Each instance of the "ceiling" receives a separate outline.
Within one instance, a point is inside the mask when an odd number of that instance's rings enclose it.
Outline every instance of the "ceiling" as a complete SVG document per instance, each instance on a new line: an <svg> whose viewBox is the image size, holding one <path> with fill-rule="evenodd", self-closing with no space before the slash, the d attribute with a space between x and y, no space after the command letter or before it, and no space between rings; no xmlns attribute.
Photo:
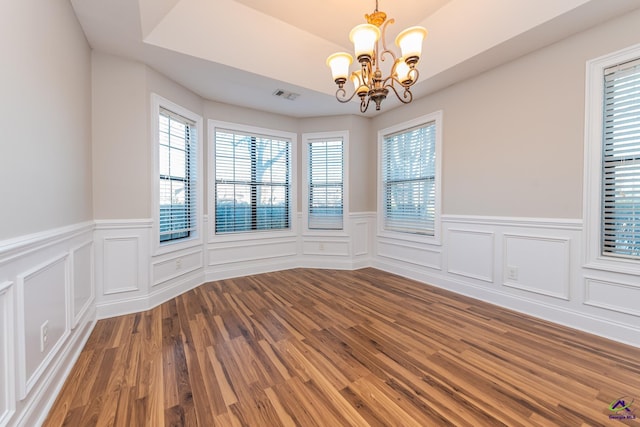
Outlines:
<svg viewBox="0 0 640 427"><path fill-rule="evenodd" d="M375 0L324 0L314 2L299 0L70 0L91 47L98 51L121 56L144 63L206 99L298 117L359 114L358 101L342 104L335 99L336 87L325 64L326 57L336 51L352 52L348 36L350 28L364 21L364 14L375 10ZM420 80L414 87L414 97L420 97L564 38L598 23L640 7L639 0L379 0L379 8L396 21L388 29L387 42L391 45L397 33L410 26L422 25L429 31L419 66ZM300 94L294 101L272 95L278 89ZM390 97L383 102L381 112L397 107L400 103ZM376 115L375 109L371 107L366 116Z"/></svg>

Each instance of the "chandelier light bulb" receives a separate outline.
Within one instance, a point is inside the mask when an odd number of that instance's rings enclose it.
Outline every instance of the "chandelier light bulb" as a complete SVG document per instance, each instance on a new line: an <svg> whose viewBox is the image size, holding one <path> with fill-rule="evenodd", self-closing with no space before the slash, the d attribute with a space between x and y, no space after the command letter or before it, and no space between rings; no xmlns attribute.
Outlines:
<svg viewBox="0 0 640 427"><path fill-rule="evenodd" d="M355 92L360 96L363 96L367 94L369 90L367 86L364 83L362 79L362 73L361 71L357 71L353 73L352 73L351 77L352 83L353 83Z"/></svg>
<svg viewBox="0 0 640 427"><path fill-rule="evenodd" d="M380 29L376 26L371 24L362 24L353 28L350 33L350 40L354 45L355 55L359 62L363 62L365 60L370 61L374 54L376 42L380 39L381 33Z"/></svg>
<svg viewBox="0 0 640 427"><path fill-rule="evenodd" d="M400 58L397 63L395 69L398 80L403 84L409 84L413 81L410 73L411 68L407 64L404 59L405 58Z"/></svg>
<svg viewBox="0 0 640 427"><path fill-rule="evenodd" d="M411 65L417 63L421 55L423 41L427 34L427 30L422 27L416 26L415 27L411 27L403 31L397 36L395 41L397 46L400 47L402 57L406 58L407 64Z"/></svg>
<svg viewBox="0 0 640 427"><path fill-rule="evenodd" d="M335 82L340 85L345 83L349 75L349 67L353 61L352 55L344 52L339 52L333 54L328 57L326 63L330 67L332 72L332 76Z"/></svg>

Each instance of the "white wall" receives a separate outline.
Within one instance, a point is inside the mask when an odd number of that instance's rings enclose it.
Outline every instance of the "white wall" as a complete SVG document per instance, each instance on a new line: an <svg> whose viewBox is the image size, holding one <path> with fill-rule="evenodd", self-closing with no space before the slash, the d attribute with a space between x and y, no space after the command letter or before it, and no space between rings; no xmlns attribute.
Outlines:
<svg viewBox="0 0 640 427"><path fill-rule="evenodd" d="M325 132L345 130L349 131L349 181L350 185L349 192L349 205L351 212L370 212L375 211L375 186L371 184L376 181L376 168L370 166L376 163L375 137L371 130L371 120L362 116L348 115L350 116L337 116L303 119L299 119L299 128L300 138L302 133Z"/></svg>
<svg viewBox="0 0 640 427"><path fill-rule="evenodd" d="M3 65L0 69L2 88L0 99L0 127L3 133L0 143L0 170L2 218L0 222L0 240L86 221L92 218L91 183L91 155L90 50L68 1L58 0L44 2L26 0L3 2L0 17L0 51L3 57Z"/></svg>
<svg viewBox="0 0 640 427"><path fill-rule="evenodd" d="M149 124L149 119L145 113L148 108L146 81L146 67L142 64L94 51L91 56L92 64L92 110L93 176L94 218L99 219L149 218L151 214Z"/></svg>
<svg viewBox="0 0 640 427"><path fill-rule="evenodd" d="M40 424L91 330L95 319L93 265L93 238L91 132L91 77L90 48L68 0L22 0L3 2L0 17L0 50L3 56L3 65L0 69L0 128L4 132L0 142L1 221L0 226L0 426L34 426ZM46 340L42 342L42 329L46 329Z"/></svg>

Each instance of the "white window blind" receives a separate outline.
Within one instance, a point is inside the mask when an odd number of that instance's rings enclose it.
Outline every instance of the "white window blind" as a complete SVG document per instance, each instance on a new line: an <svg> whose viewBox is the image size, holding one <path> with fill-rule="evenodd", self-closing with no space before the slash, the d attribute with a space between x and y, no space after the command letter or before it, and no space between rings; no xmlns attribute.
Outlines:
<svg viewBox="0 0 640 427"><path fill-rule="evenodd" d="M603 255L640 258L640 58L605 70L604 75L603 154L602 187L602 249Z"/></svg>
<svg viewBox="0 0 640 427"><path fill-rule="evenodd" d="M215 134L215 233L228 233L258 230L290 229L291 141L267 136L217 128Z"/></svg>
<svg viewBox="0 0 640 427"><path fill-rule="evenodd" d="M197 183L197 140L195 123L177 114L161 108L159 116L159 210L160 242L165 242L188 238L196 231L197 223L196 217L197 207L196 187Z"/></svg>
<svg viewBox="0 0 640 427"><path fill-rule="evenodd" d="M435 228L436 196L436 126L435 121L390 135L384 135L381 160L382 164L382 191L384 215L383 214L384 229L388 230L433 236Z"/></svg>
<svg viewBox="0 0 640 427"><path fill-rule="evenodd" d="M343 213L344 205L343 201L344 187L343 179L344 169L344 144L342 139L313 140L308 143L309 186L308 199L308 229L315 229L338 230L343 229Z"/></svg>

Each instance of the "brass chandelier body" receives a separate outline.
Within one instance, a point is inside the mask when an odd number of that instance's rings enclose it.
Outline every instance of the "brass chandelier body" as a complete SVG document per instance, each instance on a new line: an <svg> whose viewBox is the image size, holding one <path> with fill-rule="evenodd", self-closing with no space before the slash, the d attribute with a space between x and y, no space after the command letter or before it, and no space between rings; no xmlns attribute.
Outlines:
<svg viewBox="0 0 640 427"><path fill-rule="evenodd" d="M360 66L360 70L349 73L349 67L353 61L352 55L342 52L331 55L327 60L327 65L331 68L334 80L338 86L336 97L339 102L345 103L351 101L356 95L360 97L360 109L362 113L366 112L371 101L375 102L376 110L380 110L381 103L387 96L391 90L401 102L407 104L412 101L413 95L410 89L418 81L419 73L416 67L421 55L422 43L428 31L421 27L411 27L401 32L396 39L396 44L401 48L402 56L398 58L395 53L387 48L385 34L388 25L394 23L394 19L387 19L386 13L378 10L378 0L374 13L364 15L368 23L356 26L350 33L350 38L354 45L357 60ZM384 76L380 66L385 59L390 59L392 63L389 75ZM348 96L345 87L347 79L353 81L354 89L352 94ZM382 49L378 46L381 38Z"/></svg>

